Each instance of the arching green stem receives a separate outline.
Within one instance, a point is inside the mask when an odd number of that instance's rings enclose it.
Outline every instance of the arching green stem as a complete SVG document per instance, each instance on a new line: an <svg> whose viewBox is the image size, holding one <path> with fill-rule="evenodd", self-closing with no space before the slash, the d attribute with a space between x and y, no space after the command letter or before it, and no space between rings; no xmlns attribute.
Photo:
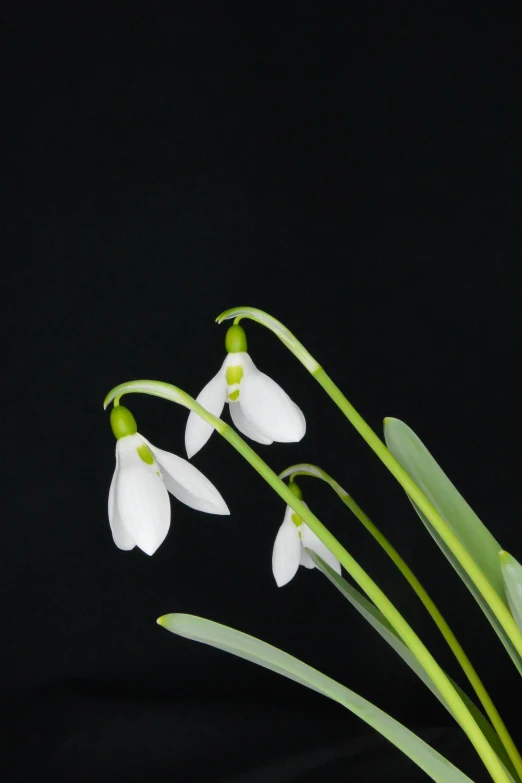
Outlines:
<svg viewBox="0 0 522 783"><path fill-rule="evenodd" d="M333 478L318 466L306 463L300 463L290 467L279 474L280 479L288 478L292 481L297 475L318 478L327 483L385 551L406 579L425 607L445 639L471 684L507 752L520 778L522 779L522 758L500 715L479 676L449 625L430 596L414 573L390 542L359 506L350 494Z"/></svg>
<svg viewBox="0 0 522 783"><path fill-rule="evenodd" d="M230 443L300 517L330 550L356 582L392 625L435 684L478 753L495 783L509 783L510 777L487 740L465 704L444 672L420 639L388 598L358 563L307 507L231 427L211 414L186 393L171 384L146 380L128 382L115 387L107 396L104 403L105 408L115 397L130 393L147 393L175 402L193 410L218 431L222 437Z"/></svg>
<svg viewBox="0 0 522 783"><path fill-rule="evenodd" d="M509 610L475 561L444 519L381 440L351 404L337 386L306 349L284 325L268 314L255 308L245 307L231 308L220 314L216 319L219 324L228 319L249 318L266 327L276 334L289 349L309 371L400 484L414 503L428 519L482 595L517 651L522 657L522 634Z"/></svg>

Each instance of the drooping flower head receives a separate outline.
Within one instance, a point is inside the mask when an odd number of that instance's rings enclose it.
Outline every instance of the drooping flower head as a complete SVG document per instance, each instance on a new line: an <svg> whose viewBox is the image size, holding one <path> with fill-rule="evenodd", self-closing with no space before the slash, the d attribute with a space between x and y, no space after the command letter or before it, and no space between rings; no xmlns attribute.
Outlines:
<svg viewBox="0 0 522 783"><path fill-rule="evenodd" d="M109 492L108 511L110 525L114 541L120 549L129 550L137 546L151 556L164 540L170 528L171 510L168 492L185 504L200 511L222 515L231 513L219 492L203 474L186 460L156 447L138 433L136 422L131 412L123 406L117 405L111 410L111 426L116 439L116 466Z"/></svg>
<svg viewBox="0 0 522 783"><path fill-rule="evenodd" d="M216 416L220 416L227 402L233 423L240 432L258 443L269 444L273 442L295 442L301 440L307 430L303 413L280 386L268 376L257 369L247 351L246 333L240 325L232 325L227 332L225 342L227 355L220 370L198 395L197 402ZM192 411L188 418L185 436L186 447L189 458L196 454L209 439L214 429Z"/></svg>
<svg viewBox="0 0 522 783"><path fill-rule="evenodd" d="M321 558L333 569L341 575L341 567L339 562L334 556L291 507L287 505L283 522L278 531L273 548L272 565L274 577L278 586L285 586L295 575L300 565L310 569L317 567L305 549L310 549ZM302 501L302 493L300 487L292 479L288 486L298 498Z"/></svg>

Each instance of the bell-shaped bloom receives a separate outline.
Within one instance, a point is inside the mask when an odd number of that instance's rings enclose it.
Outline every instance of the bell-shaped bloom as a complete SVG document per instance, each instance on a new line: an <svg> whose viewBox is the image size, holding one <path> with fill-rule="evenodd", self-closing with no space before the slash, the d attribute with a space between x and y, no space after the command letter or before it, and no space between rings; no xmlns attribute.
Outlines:
<svg viewBox="0 0 522 783"><path fill-rule="evenodd" d="M109 521L114 541L120 549L129 550L137 546L151 556L164 540L169 530L171 517L171 509L168 492L185 504L200 511L222 515L230 514L229 509L219 492L203 474L186 460L156 447L136 432L116 440L116 466L109 493L108 506Z"/></svg>
<svg viewBox="0 0 522 783"><path fill-rule="evenodd" d="M306 430L306 423L303 413L280 386L267 375L259 371L246 351L239 351L228 354L220 370L198 395L197 402L217 417L222 413L225 403L229 404L231 418L236 428L247 437L262 444L270 444L275 441L280 442L295 442L301 440ZM214 428L192 411L188 418L185 436L185 444L189 458L196 454L209 439Z"/></svg>
<svg viewBox="0 0 522 783"><path fill-rule="evenodd" d="M295 575L300 565L310 569L316 567L313 561L305 550L310 549L321 558L334 570L340 575L341 571L340 563L316 535L289 506L287 506L283 522L277 534L273 549L272 564L273 572L277 585L281 587L288 583Z"/></svg>

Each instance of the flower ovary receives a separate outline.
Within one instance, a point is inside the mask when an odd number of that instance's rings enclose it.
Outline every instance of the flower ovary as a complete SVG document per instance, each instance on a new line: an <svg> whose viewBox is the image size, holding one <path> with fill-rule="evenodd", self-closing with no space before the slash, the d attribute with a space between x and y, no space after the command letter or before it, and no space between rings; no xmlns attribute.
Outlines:
<svg viewBox="0 0 522 783"><path fill-rule="evenodd" d="M111 427L114 435L117 440L127 436L136 434L137 430L137 425L133 415L126 407L120 405L112 408L110 418Z"/></svg>
<svg viewBox="0 0 522 783"><path fill-rule="evenodd" d="M247 343L246 334L243 328L239 325L232 325L227 331L225 338L225 347L228 353L247 352Z"/></svg>

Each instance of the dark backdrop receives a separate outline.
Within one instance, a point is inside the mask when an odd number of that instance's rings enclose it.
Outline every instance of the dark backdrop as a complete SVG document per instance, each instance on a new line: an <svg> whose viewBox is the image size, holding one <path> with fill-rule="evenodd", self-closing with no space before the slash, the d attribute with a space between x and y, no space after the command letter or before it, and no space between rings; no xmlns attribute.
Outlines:
<svg viewBox="0 0 522 783"><path fill-rule="evenodd" d="M155 624L156 617L171 610L199 614L259 636L339 679L418 731L479 781L487 779L473 752L438 703L319 573L301 570L288 587L277 589L271 571L271 549L285 506L216 434L193 462L217 484L231 507L231 517L207 517L176 503L171 531L155 556L121 552L113 545L105 510L114 464L114 442L101 401L114 384L139 377L170 380L196 395L222 362L224 330L213 320L226 307L248 304L271 312L297 334L378 432L386 415L402 418L414 428L504 546L521 558L519 420L521 133L519 25L499 12L397 7L394 3L188 3L106 4L102 12L83 7L19 6L5 17L4 208L4 438L7 509L3 515L3 682L8 726L7 780L27 780L37 771L59 781L358 781L427 779L406 758L341 707L267 671L167 633ZM307 414L308 434L301 444L258 447L276 471L302 459L319 463L346 486L415 568L458 633L511 728L517 732L516 673L477 606L418 521L402 491L301 365L262 327L247 324L250 351L258 365L281 383ZM464 684L448 649L400 576L325 486L303 481L307 500L400 607L447 670ZM184 410L156 398L128 399L142 432L156 444L183 455Z"/></svg>

